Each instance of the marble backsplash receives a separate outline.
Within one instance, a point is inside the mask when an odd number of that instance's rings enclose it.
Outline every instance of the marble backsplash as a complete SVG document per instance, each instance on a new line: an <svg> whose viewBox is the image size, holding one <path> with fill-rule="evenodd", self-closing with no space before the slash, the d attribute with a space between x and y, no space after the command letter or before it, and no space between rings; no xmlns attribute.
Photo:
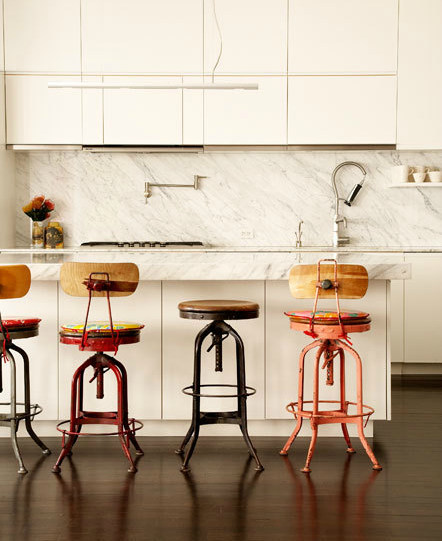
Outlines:
<svg viewBox="0 0 442 541"><path fill-rule="evenodd" d="M56 211L52 217L61 221L65 229L65 245L75 245L92 240L196 240L221 246L286 246L294 244L298 221L304 220L303 245L331 245L334 206L331 173L337 164L346 160L354 160L364 165L369 175L353 207L342 206L342 212L348 219L347 233L353 245L372 246L442 246L442 188L391 189L390 167L398 164L425 165L442 170L442 152L367 151L243 152L187 154L172 153L166 154L62 152L49 151L16 153L17 228L16 239L19 246L29 245L30 224L20 207L33 196L42 193L56 201ZM151 198L144 204L144 182L190 184L195 174L207 176L201 183L201 190L173 188L153 188ZM338 187L342 196L346 196L361 174L358 169L349 167L338 172Z"/></svg>

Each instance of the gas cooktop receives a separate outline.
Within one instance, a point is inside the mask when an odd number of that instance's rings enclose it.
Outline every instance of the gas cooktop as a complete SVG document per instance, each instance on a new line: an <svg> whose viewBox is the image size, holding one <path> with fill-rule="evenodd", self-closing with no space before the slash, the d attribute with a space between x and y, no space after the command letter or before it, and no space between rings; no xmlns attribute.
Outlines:
<svg viewBox="0 0 442 541"><path fill-rule="evenodd" d="M128 247L141 248L163 248L171 246L203 246L203 243L199 241L183 241L174 242L166 241L168 242L156 241L127 241L123 242L113 241L94 241L90 242L86 242L81 244L82 247L107 247L105 246L124 248Z"/></svg>

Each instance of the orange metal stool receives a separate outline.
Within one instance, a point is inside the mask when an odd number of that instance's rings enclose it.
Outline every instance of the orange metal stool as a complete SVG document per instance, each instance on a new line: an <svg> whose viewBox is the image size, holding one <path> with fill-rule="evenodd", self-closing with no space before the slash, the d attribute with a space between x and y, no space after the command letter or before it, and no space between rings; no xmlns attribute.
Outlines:
<svg viewBox="0 0 442 541"><path fill-rule="evenodd" d="M130 443L134 445L137 455L144 454L135 437L135 432L144 425L139 421L129 418L128 410L127 374L124 365L106 352L116 353L120 345L139 342L141 329L145 326L137 323L113 322L110 301L110 296L129 296L137 289L139 277L138 267L131 263L65 263L62 268L60 281L63 291L72 296L88 297L89 301L84 324L61 326L60 342L78 346L81 351L91 351L95 353L74 372L71 389L71 405L70 420L59 423L57 428L63 434L61 454L53 468L53 473L59 473L61 464L65 457L72 454L72 448L79 436L98 434L81 431L84 425L98 424L103 425L115 425L118 431L101 433L101 435L118 435L124 452L129 462L129 473L137 471L130 452ZM96 380L98 400L104 398L104 374L109 371L113 372L117 381L117 411L86 411L83 406L83 383L85 371L89 367L93 368L93 376L90 382ZM109 322L88 322L88 318L91 301L94 296L106 297L109 311ZM69 423L69 429L62 428L65 423Z"/></svg>
<svg viewBox="0 0 442 541"><path fill-rule="evenodd" d="M285 312L290 318L290 327L316 339L302 350L299 361L298 402L289 403L286 408L288 412L293 414L298 423L280 453L285 456L301 428L303 419L309 419L312 430L312 436L305 465L301 471L309 473L320 424L340 423L347 446L347 452L354 453L346 425L352 423L357 425L359 437L373 465L373 469L382 470L364 434L364 420L369 418L374 411L372 407L363 404L362 391L362 362L358 353L349 344L348 333L370 331L370 317L368 313L353 311L341 311L338 298L359 299L365 295L368 285L368 276L365 268L358 265L338 265L334 259L319 260L317 265L299 265L292 268L289 281L291 293L295 298L315 298L313 311L301 311ZM340 366L340 401L319 400L319 374L320 358L325 358L322 366L327 372L327 385L333 385L333 362L338 355ZM347 401L345 395L345 351L353 356L356 363L356 402ZM313 401L304 401L304 366L306 354L314 348L318 348L315 356L313 390ZM336 311L317 311L318 298L334 298L336 302ZM319 410L319 404L339 404L338 408ZM348 413L349 406L356 406L356 413ZM312 410L305 409L305 404L312 404ZM328 261L333 265L320 265Z"/></svg>

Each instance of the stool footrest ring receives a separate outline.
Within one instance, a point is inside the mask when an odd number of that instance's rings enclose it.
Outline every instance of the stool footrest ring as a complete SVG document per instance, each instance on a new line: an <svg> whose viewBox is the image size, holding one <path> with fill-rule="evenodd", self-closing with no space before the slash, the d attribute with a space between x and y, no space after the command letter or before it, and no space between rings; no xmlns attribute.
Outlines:
<svg viewBox="0 0 442 541"><path fill-rule="evenodd" d="M43 412L43 408L38 404L30 404L30 413L22 412L16 412L15 418L9 414L11 413L0 413L0 422L9 422L13 420L19 421L23 419L30 418L32 422L35 416ZM0 406L9 406L12 404L9 402L1 402ZM16 406L25 406L25 402L16 402Z"/></svg>
<svg viewBox="0 0 442 541"><path fill-rule="evenodd" d="M121 436L121 435L125 436L131 433L133 433L143 428L144 424L140 421L132 418L128 420L129 425L132 425L132 427L121 431L111 432L80 432L68 430L60 427L65 424L70 423L70 420L66 420L61 422L56 425L56 429L64 435L77 436Z"/></svg>
<svg viewBox="0 0 442 541"><path fill-rule="evenodd" d="M245 396L245 397L253 395L256 393L256 389L250 386L246 386L246 393L224 394L216 394L218 395L211 394L207 394L195 393L193 390L193 384L182 389L182 391L184 394L196 397L209 398L237 398ZM231 384L203 384L199 387L206 387L237 388L237 385Z"/></svg>
<svg viewBox="0 0 442 541"><path fill-rule="evenodd" d="M348 405L352 405L357 406L358 403L346 401L344 410L341 409L324 412L319 412L315 416L311 410L300 410L296 409L298 406L298 402L292 402L286 406L286 410L297 418L298 415L305 418L324 418L343 419L365 417L365 416L370 417L375 411L373 407L363 404L362 407L367 411L363 411L363 413L349 414L346 412ZM318 403L341 404L341 402L336 400L319 400ZM303 401L303 404L312 404L313 400Z"/></svg>

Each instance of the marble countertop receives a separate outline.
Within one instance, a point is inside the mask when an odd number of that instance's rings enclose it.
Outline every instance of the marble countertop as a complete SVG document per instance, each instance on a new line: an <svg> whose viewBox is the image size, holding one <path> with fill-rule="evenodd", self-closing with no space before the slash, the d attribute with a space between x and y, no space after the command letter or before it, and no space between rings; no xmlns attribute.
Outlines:
<svg viewBox="0 0 442 541"><path fill-rule="evenodd" d="M319 247L295 249L291 247L207 247L139 249L73 248L52 251L44 250L16 249L0 250L0 264L25 264L29 266L34 280L59 280L60 266L66 261L101 262L134 262L140 267L140 280L287 280L291 267L297 264L313 264L324 258L334 258L343 263L363 264L367 269L370 279L395 280L402 280L411 278L411 265L404 260L405 250L357 249L341 248L330 251L329 247ZM429 253L427 249L416 253Z"/></svg>

